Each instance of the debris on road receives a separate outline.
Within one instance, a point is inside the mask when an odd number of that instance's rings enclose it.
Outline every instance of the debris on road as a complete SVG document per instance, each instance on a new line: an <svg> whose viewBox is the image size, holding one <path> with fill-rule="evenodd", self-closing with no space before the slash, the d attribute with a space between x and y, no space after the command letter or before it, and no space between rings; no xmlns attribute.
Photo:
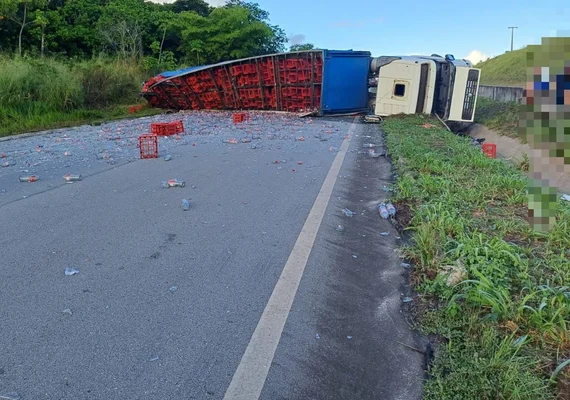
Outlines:
<svg viewBox="0 0 570 400"><path fill-rule="evenodd" d="M336 231L340 232L344 232L345 229L343 225L339 224L336 228Z"/></svg>
<svg viewBox="0 0 570 400"><path fill-rule="evenodd" d="M402 300L402 302L407 303L412 302L413 300L413 298L409 297L403 297Z"/></svg>
<svg viewBox="0 0 570 400"><path fill-rule="evenodd" d="M385 203L380 203L377 207L378 212L380 216L384 219L388 219L389 215L390 215L386 205Z"/></svg>
<svg viewBox="0 0 570 400"><path fill-rule="evenodd" d="M64 178L67 182L71 182L80 181L82 180L82 175L78 175L66 174L65 176L64 174Z"/></svg>
<svg viewBox="0 0 570 400"><path fill-rule="evenodd" d="M389 201L386 205L386 208L390 216L395 216L396 214L396 210L392 203L390 202Z"/></svg>
<svg viewBox="0 0 570 400"><path fill-rule="evenodd" d="M177 286L173 286L169 288L170 293L171 292L175 292L178 288Z"/></svg>
<svg viewBox="0 0 570 400"><path fill-rule="evenodd" d="M61 312L64 314L67 314L71 316L73 314L71 310L69 309L65 309ZM1 396L0 398L1 400Z"/></svg>
<svg viewBox="0 0 570 400"><path fill-rule="evenodd" d="M190 207L190 203L187 199L183 199L182 202L182 208L184 211L188 211Z"/></svg>
<svg viewBox="0 0 570 400"><path fill-rule="evenodd" d="M39 178L39 177L32 175L30 176L20 176L19 179L20 182L36 182Z"/></svg>
<svg viewBox="0 0 570 400"><path fill-rule="evenodd" d="M75 269L71 267L66 267L64 272L66 276L71 276L79 273L79 270Z"/></svg>
<svg viewBox="0 0 570 400"><path fill-rule="evenodd" d="M171 161L172 159L172 155L169 154L164 157L164 161Z"/></svg>
<svg viewBox="0 0 570 400"><path fill-rule="evenodd" d="M345 216L349 217L353 217L355 214L354 212L347 208L344 208L342 211Z"/></svg>
<svg viewBox="0 0 570 400"><path fill-rule="evenodd" d="M380 235L383 236L389 236L389 232L381 232Z"/></svg>
<svg viewBox="0 0 570 400"><path fill-rule="evenodd" d="M185 187L185 181L180 180L176 179L169 179L171 180L161 182L161 186L162 188L181 187L181 188Z"/></svg>
<svg viewBox="0 0 570 400"><path fill-rule="evenodd" d="M402 267L407 269L411 268L411 264L403 262L399 265Z"/></svg>

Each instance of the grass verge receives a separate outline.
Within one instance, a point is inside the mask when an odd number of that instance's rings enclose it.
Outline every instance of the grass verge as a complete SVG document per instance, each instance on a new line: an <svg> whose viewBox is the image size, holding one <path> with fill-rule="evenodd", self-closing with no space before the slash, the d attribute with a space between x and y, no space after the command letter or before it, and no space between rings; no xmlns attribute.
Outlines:
<svg viewBox="0 0 570 400"><path fill-rule="evenodd" d="M478 98L475 116L475 122L482 124L500 134L515 138L519 138L518 131L518 127L520 104L515 102L500 102L486 98Z"/></svg>
<svg viewBox="0 0 570 400"><path fill-rule="evenodd" d="M143 82L149 77L147 72L138 64L105 59L97 59L79 62L66 62L54 59L38 59L20 58L14 59L0 56L0 136L4 136L26 132L128 117L127 105L140 103L139 93ZM146 109L141 115L160 112Z"/></svg>
<svg viewBox="0 0 570 400"><path fill-rule="evenodd" d="M425 121L438 126L437 121L422 116L388 117L382 126L386 134L387 150L398 173L394 202L403 218L396 221L411 232L411 240L402 253L414 265L411 280L417 294L414 301L418 326L424 333L437 335L439 346L425 389L425 399L499 399L534 400L555 398L557 390L562 395L570 396L567 368L551 379L556 367L570 357L570 340L568 330L570 314L570 207L567 202L561 202L555 228L548 234L534 232L527 222L527 178L513 167L497 159L488 159L467 140L439 128L424 128Z"/></svg>
<svg viewBox="0 0 570 400"><path fill-rule="evenodd" d="M116 106L108 108L91 110L76 110L68 112L57 111L53 111L45 113L30 114L29 117L21 114L17 114L2 124L0 124L0 137L4 137L22 133L35 132L51 129L63 128L87 124L98 125L107 122L117 120L161 114L164 110L149 108L145 108L135 114L128 113L128 106Z"/></svg>

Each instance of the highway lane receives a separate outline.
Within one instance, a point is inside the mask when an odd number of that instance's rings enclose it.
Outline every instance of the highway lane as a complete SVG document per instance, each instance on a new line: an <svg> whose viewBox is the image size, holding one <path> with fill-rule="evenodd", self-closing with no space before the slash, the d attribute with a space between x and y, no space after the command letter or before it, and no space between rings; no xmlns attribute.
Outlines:
<svg viewBox="0 0 570 400"><path fill-rule="evenodd" d="M221 399L226 392L323 183L353 119L317 120L299 127L287 120L260 120L254 131L264 135L255 149L248 144L222 144L219 133L183 136L184 145L166 145L174 160L134 160L135 148L114 164L92 161L87 138L83 162L60 169L83 173L87 178L75 184L63 184L60 171L47 159L38 167L50 172L46 179L30 184L17 182L21 166L0 174L0 254L0 396L15 392L24 399ZM418 393L422 359L406 350L400 352L387 338L395 332L403 342L419 341L407 328L397 300L404 280L394 269L398 264L389 250L397 243L374 236L378 229L390 229L359 201L370 202L380 195L379 180L366 183L368 168L380 168L386 180L389 167L369 158L358 168L358 160L366 156L357 152L370 126L358 125L336 184L268 376L261 398L414 398L397 395ZM186 180L185 188L160 189L160 181L175 177ZM347 220L339 211L346 206L365 212ZM234 136L244 135L226 124L215 129ZM183 197L191 200L192 208L185 213L179 205ZM81 271L69 277L63 272L68 265ZM369 185L367 196L359 196L358 186ZM399 370L408 384L397 386ZM339 222L347 226L344 233L333 229ZM280 132L278 137L267 138L268 130ZM0 142L0 154L8 147L8 142ZM351 276L354 269L370 272ZM379 392L378 385L390 387L389 391ZM354 368L342 367L350 359ZM397 322L385 322L386 314ZM319 140L324 131L328 141ZM369 233L358 237L361 229Z"/></svg>

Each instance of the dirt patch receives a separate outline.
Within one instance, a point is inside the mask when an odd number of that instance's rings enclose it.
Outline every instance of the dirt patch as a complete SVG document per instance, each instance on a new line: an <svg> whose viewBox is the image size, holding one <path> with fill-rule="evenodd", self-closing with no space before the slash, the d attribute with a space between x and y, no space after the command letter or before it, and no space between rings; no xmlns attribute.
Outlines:
<svg viewBox="0 0 570 400"><path fill-rule="evenodd" d="M478 138L486 138L485 143L493 143L497 145L497 156L511 161L518 166L523 162L526 154L535 171L541 172L543 179L548 180L550 185L558 188L561 192L570 193L570 165L564 165L561 161L555 160L546 156L539 150L531 149L529 144L524 144L518 139L498 134L498 133L479 124L475 124L468 132L471 137Z"/></svg>
<svg viewBox="0 0 570 400"><path fill-rule="evenodd" d="M395 217L395 226L398 231L401 232L408 227L414 215L412 208L415 204L412 202L403 201L399 202L395 202L394 204L397 210L397 213Z"/></svg>
<svg viewBox="0 0 570 400"><path fill-rule="evenodd" d="M558 399L563 400L570 400L570 368L566 367L560 374L558 377L557 384Z"/></svg>

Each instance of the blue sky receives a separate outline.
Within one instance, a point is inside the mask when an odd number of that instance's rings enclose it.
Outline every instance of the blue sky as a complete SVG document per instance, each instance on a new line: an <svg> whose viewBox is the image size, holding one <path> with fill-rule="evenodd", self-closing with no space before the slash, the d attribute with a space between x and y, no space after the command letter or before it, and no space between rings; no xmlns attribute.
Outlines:
<svg viewBox="0 0 570 400"><path fill-rule="evenodd" d="M367 50L375 56L386 54L391 55L426 54L453 54L457 58L463 58L475 51L487 56L499 55L510 48L510 26L517 26L515 33L515 49L530 44L539 44L543 36L555 36L561 31L570 32L570 0L479 0L473 1L427 0L344 0L254 0L264 9L270 12L271 22L282 27L293 40L312 43L321 48ZM217 6L225 0L206 0Z"/></svg>

